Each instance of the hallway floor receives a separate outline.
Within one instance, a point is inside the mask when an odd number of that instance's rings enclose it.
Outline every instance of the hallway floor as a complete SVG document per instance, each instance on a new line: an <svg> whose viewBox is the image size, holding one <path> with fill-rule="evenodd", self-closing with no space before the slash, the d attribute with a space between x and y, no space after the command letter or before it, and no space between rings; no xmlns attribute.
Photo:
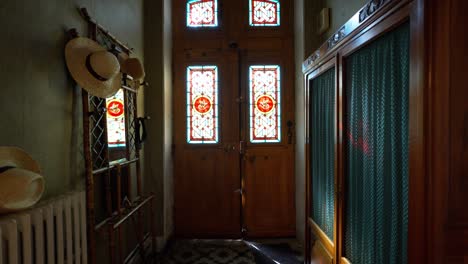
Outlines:
<svg viewBox="0 0 468 264"><path fill-rule="evenodd" d="M302 258L300 251L300 246L293 240L276 240L254 241L232 240L179 240L171 243L166 251L157 263L166 264L271 264L301 264Z"/></svg>

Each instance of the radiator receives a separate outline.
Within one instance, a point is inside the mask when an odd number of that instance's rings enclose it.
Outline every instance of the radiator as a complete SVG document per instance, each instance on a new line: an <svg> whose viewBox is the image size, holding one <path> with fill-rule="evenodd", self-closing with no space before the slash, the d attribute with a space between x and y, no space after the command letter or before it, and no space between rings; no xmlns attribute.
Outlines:
<svg viewBox="0 0 468 264"><path fill-rule="evenodd" d="M75 264L87 263L86 214L86 201L84 192L76 192L43 203L30 210L13 215L9 215L0 217L0 264L66 264L77 263Z"/></svg>

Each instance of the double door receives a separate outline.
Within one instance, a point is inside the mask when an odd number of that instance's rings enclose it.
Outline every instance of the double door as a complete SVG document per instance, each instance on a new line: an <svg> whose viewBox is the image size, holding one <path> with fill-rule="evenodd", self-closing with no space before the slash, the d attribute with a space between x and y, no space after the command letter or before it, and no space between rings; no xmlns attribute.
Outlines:
<svg viewBox="0 0 468 264"><path fill-rule="evenodd" d="M294 177L294 164L293 75L292 68L279 52L249 54L236 48L226 50L212 49L186 50L174 57L174 134L175 204L175 234L180 237L210 238L221 237L266 237L293 236L295 232Z"/></svg>

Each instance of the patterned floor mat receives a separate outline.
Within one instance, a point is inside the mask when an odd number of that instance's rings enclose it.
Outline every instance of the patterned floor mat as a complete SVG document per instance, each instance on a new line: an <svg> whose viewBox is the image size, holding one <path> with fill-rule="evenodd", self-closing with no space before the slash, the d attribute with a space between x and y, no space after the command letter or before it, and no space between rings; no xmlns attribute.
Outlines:
<svg viewBox="0 0 468 264"><path fill-rule="evenodd" d="M233 240L183 240L179 241L176 241L172 243L167 251L157 263L168 264L255 264L255 260L253 255L248 246L243 241Z"/></svg>

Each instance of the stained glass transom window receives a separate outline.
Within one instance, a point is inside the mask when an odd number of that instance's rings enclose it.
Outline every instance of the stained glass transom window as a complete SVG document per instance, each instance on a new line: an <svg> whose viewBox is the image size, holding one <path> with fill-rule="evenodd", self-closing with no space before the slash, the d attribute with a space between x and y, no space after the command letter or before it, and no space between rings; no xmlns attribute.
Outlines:
<svg viewBox="0 0 468 264"><path fill-rule="evenodd" d="M111 97L106 99L107 123L108 145L110 147L124 147L126 142L125 123L125 113L124 96L124 92L121 88L115 95Z"/></svg>
<svg viewBox="0 0 468 264"><path fill-rule="evenodd" d="M189 66L187 69L187 142L193 144L210 144L217 143L219 138L218 131L218 70L216 66Z"/></svg>
<svg viewBox="0 0 468 264"><path fill-rule="evenodd" d="M278 0L250 0L249 10L250 22L250 26L280 26L280 4Z"/></svg>
<svg viewBox="0 0 468 264"><path fill-rule="evenodd" d="M191 0L187 2L187 27L214 27L218 26L218 17L217 0Z"/></svg>
<svg viewBox="0 0 468 264"><path fill-rule="evenodd" d="M281 141L281 108L280 67L279 65L265 65L261 66L251 66L250 69L249 79L250 125L250 141L253 143L272 143Z"/></svg>

